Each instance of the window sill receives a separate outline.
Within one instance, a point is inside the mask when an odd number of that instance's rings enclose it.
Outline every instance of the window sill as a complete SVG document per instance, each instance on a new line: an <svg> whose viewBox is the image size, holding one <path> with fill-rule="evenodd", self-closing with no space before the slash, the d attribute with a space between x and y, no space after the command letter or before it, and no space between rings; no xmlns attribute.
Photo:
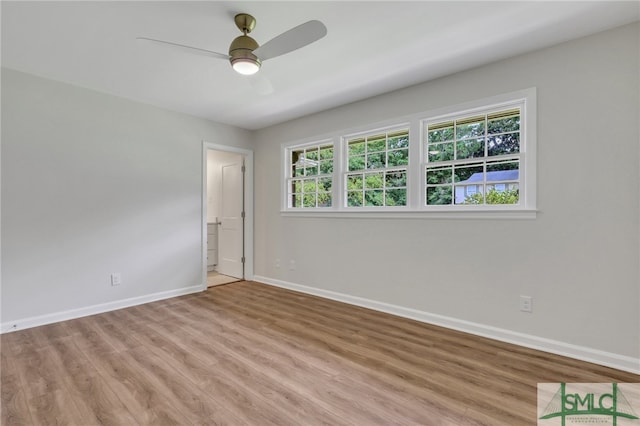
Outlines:
<svg viewBox="0 0 640 426"><path fill-rule="evenodd" d="M318 218L381 219L472 219L485 219L516 220L525 219L529 220L536 219L538 210L532 209L524 209L514 210L476 210L472 211L468 210L460 211L443 210L435 211L419 211L415 210L407 211L382 211L378 210L354 211L339 211L335 210L327 211L295 211L289 210L281 211L281 216L285 217Z"/></svg>

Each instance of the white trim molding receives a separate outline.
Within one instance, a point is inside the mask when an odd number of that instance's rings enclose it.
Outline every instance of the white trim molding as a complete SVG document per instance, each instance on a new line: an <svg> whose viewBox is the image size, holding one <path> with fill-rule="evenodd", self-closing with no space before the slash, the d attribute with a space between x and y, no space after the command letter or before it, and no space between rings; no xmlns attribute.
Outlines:
<svg viewBox="0 0 640 426"><path fill-rule="evenodd" d="M68 320L79 318L125 308L148 303L203 291L202 285L197 285L178 289L166 291L100 304L48 314L5 322L0 324L0 334L11 332Z"/></svg>
<svg viewBox="0 0 640 426"><path fill-rule="evenodd" d="M410 319L508 343L593 363L633 373L640 374L640 358L635 358L554 340L454 318L377 301L332 291L307 286L256 275L253 280L261 283L342 302L375 310Z"/></svg>

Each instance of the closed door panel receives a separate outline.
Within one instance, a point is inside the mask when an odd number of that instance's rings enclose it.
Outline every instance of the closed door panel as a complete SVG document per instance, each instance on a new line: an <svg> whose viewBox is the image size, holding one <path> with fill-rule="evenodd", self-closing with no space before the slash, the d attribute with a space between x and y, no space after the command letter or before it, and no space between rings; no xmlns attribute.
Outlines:
<svg viewBox="0 0 640 426"><path fill-rule="evenodd" d="M218 268L219 273L237 278L243 278L243 219L242 215L243 211L243 181L242 162L222 166L222 183L221 206L222 214L219 227Z"/></svg>

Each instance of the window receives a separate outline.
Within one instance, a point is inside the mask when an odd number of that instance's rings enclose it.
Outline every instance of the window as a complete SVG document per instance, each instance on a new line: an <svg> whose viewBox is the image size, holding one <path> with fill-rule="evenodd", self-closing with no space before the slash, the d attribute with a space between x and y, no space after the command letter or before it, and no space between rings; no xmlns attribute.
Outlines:
<svg viewBox="0 0 640 426"><path fill-rule="evenodd" d="M293 208L324 208L332 206L332 195L334 159L332 144L323 144L291 149L289 158L288 180L288 207Z"/></svg>
<svg viewBox="0 0 640 426"><path fill-rule="evenodd" d="M312 139L282 145L282 211L296 215L344 216L413 217L504 218L536 218L536 97L535 88L520 91L408 116L345 131L336 131L324 136L322 140Z"/></svg>
<svg viewBox="0 0 640 426"><path fill-rule="evenodd" d="M521 149L521 106L510 106L499 109L424 121L424 158L425 206L490 205L520 205L520 191L522 154Z"/></svg>
<svg viewBox="0 0 640 426"><path fill-rule="evenodd" d="M345 174L346 184L346 206L350 208L357 207L374 207L407 206L407 172L409 161L409 132L407 128L402 130L355 137L346 139L347 159L348 159L347 170Z"/></svg>

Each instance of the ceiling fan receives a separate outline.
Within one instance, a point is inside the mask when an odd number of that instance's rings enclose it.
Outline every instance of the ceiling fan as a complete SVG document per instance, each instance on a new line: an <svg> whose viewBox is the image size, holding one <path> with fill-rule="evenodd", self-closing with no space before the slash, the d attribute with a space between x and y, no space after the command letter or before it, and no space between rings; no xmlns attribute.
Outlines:
<svg viewBox="0 0 640 426"><path fill-rule="evenodd" d="M161 40L138 36L137 40L151 42L180 49L190 53L221 59L229 60L234 70L242 75L251 75L256 73L260 68L262 61L288 53L319 40L327 34L327 30L323 22L312 20L295 27L275 37L261 46L248 34L255 28L256 20L252 15L241 13L234 16L235 24L243 34L234 39L230 45L228 54L221 53L199 48Z"/></svg>

